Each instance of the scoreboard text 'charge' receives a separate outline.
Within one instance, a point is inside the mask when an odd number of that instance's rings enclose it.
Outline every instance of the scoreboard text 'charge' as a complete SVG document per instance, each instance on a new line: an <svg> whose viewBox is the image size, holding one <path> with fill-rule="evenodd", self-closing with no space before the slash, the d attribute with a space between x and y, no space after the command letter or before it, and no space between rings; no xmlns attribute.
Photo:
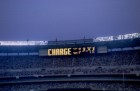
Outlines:
<svg viewBox="0 0 140 91"><path fill-rule="evenodd" d="M40 50L39 53L40 56L60 56L73 55L87 54L94 54L95 52L95 47L77 47L75 48L60 48L46 49L47 50L43 49L45 50Z"/></svg>
<svg viewBox="0 0 140 91"><path fill-rule="evenodd" d="M62 48L58 49L48 49L48 56L61 55L71 55L71 48Z"/></svg>

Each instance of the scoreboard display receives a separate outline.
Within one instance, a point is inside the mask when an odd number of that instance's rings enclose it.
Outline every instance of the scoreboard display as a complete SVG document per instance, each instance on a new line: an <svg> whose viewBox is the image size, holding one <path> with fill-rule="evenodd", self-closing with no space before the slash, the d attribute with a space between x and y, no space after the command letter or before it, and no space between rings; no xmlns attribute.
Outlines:
<svg viewBox="0 0 140 91"><path fill-rule="evenodd" d="M72 48L59 48L45 49L40 50L39 53L40 56L61 56L74 55L88 54L94 54L95 52L95 47L76 47Z"/></svg>

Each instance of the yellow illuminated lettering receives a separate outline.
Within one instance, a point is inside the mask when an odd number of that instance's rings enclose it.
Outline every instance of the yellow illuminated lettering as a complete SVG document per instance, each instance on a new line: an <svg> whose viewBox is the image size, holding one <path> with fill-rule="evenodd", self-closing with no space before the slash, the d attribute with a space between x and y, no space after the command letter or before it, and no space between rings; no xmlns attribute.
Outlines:
<svg viewBox="0 0 140 91"><path fill-rule="evenodd" d="M60 49L56 49L56 55L60 55Z"/></svg>
<svg viewBox="0 0 140 91"><path fill-rule="evenodd" d="M48 49L48 55L51 56L51 49Z"/></svg>
<svg viewBox="0 0 140 91"><path fill-rule="evenodd" d="M55 55L55 49L52 49L52 55Z"/></svg>
<svg viewBox="0 0 140 91"><path fill-rule="evenodd" d="M59 55L63 55L63 49L61 49L63 48L59 49Z"/></svg>
<svg viewBox="0 0 140 91"><path fill-rule="evenodd" d="M85 52L85 49L87 48L83 47L83 51L81 52Z"/></svg>
<svg viewBox="0 0 140 91"><path fill-rule="evenodd" d="M94 53L95 47L92 47L92 53Z"/></svg>
<svg viewBox="0 0 140 91"><path fill-rule="evenodd" d="M64 48L63 55L67 55L67 48Z"/></svg>
<svg viewBox="0 0 140 91"><path fill-rule="evenodd" d="M58 48L60 49L57 48L55 49L48 49L48 56L52 56L61 55L72 55L71 52L71 48ZM95 49L95 47L84 47L80 48L81 47L77 48L72 48L75 50L79 50L75 52L72 53L75 54L80 54L82 52L87 52L94 53Z"/></svg>
<svg viewBox="0 0 140 91"><path fill-rule="evenodd" d="M88 51L90 51L91 47L87 47Z"/></svg>
<svg viewBox="0 0 140 91"><path fill-rule="evenodd" d="M71 53L71 48L68 48L67 51L67 55L71 55L71 54L70 51Z"/></svg>

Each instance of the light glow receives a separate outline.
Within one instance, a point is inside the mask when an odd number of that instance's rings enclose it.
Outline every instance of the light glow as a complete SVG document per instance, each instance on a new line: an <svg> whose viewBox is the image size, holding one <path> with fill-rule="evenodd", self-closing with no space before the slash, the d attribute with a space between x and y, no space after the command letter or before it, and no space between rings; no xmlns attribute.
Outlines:
<svg viewBox="0 0 140 91"><path fill-rule="evenodd" d="M0 41L0 45L9 46L21 46L19 45L23 46L26 45L24 46L29 45L47 45L48 43L48 41Z"/></svg>

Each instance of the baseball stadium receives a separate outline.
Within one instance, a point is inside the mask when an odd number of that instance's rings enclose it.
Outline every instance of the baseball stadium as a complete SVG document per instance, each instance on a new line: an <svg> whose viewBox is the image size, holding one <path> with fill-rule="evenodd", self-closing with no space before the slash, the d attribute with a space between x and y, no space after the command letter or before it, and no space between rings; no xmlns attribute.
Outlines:
<svg viewBox="0 0 140 91"><path fill-rule="evenodd" d="M99 37L86 39L86 38L81 39L69 40L64 40L44 41L29 41L31 40L23 41L0 41L0 91L93 91L97 90L102 91L140 91L140 33L133 33L131 34L126 34L114 36Z"/></svg>

